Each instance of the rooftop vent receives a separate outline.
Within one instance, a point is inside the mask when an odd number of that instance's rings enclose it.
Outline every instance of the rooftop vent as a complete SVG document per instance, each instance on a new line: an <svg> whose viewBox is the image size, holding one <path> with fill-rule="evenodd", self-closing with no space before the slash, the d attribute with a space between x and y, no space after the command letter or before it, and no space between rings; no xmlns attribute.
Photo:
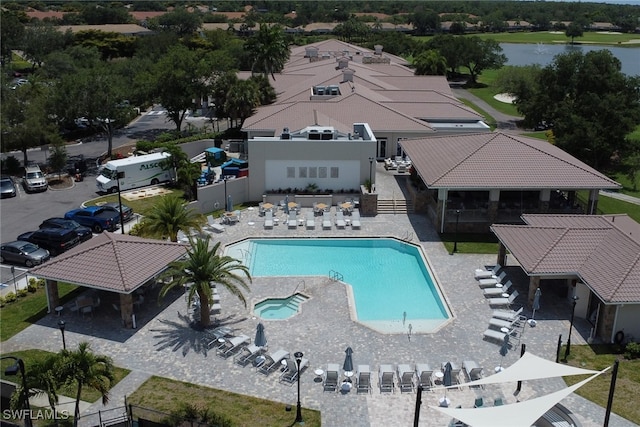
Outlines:
<svg viewBox="0 0 640 427"><path fill-rule="evenodd" d="M338 69L342 69L347 68L349 63L349 59L344 57L339 59L338 60Z"/></svg>
<svg viewBox="0 0 640 427"><path fill-rule="evenodd" d="M382 55L383 46L381 45L374 45L375 54L378 55Z"/></svg>
<svg viewBox="0 0 640 427"><path fill-rule="evenodd" d="M343 73L343 78L342 82L353 82L353 78L355 71L351 69L347 68L345 68L342 73Z"/></svg>
<svg viewBox="0 0 640 427"><path fill-rule="evenodd" d="M314 57L318 57L318 49L315 47L309 47L305 48L305 57L311 58Z"/></svg>

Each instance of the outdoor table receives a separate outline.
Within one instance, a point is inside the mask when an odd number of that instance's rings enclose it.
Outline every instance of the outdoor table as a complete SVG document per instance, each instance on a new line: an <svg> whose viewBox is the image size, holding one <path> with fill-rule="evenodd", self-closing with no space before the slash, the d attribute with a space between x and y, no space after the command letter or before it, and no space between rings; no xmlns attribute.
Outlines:
<svg viewBox="0 0 640 427"><path fill-rule="evenodd" d="M345 371L345 378L346 376L345 382L351 383L352 382L351 378L354 374L354 372L352 371Z"/></svg>
<svg viewBox="0 0 640 427"><path fill-rule="evenodd" d="M55 309L57 316L60 316L64 308L63 306L58 306L56 307L55 308Z"/></svg>
<svg viewBox="0 0 640 427"><path fill-rule="evenodd" d="M265 203L262 205L263 209L268 210L272 209L273 208L273 204L269 203Z"/></svg>
<svg viewBox="0 0 640 427"><path fill-rule="evenodd" d="M317 209L324 210L327 206L327 205L323 203L319 203L316 205Z"/></svg>
<svg viewBox="0 0 640 427"><path fill-rule="evenodd" d="M442 407L447 407L451 404L450 399L449 400L446 396L439 399L439 406Z"/></svg>
<svg viewBox="0 0 640 427"><path fill-rule="evenodd" d="M444 377L444 373L440 371L438 371L434 373L434 374L436 378L435 382L443 383L442 382Z"/></svg>

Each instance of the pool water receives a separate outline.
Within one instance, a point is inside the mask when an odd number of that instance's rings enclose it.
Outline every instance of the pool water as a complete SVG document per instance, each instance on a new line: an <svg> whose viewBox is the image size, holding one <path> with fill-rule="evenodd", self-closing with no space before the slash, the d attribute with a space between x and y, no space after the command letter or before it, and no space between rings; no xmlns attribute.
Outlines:
<svg viewBox="0 0 640 427"><path fill-rule="evenodd" d="M254 305L254 314L263 319L268 320L281 320L289 318L295 315L299 312L301 303L308 299L308 298L300 294L295 294L287 298L269 298Z"/></svg>
<svg viewBox="0 0 640 427"><path fill-rule="evenodd" d="M384 325L401 322L404 330L412 321L415 333L421 331L420 321L424 321L431 326L439 325L450 316L434 278L419 247L395 239L385 238L370 239L251 239L228 247L225 254L242 260L249 268L252 276L332 276L337 272L341 280L352 287L357 321L378 323L384 329Z"/></svg>

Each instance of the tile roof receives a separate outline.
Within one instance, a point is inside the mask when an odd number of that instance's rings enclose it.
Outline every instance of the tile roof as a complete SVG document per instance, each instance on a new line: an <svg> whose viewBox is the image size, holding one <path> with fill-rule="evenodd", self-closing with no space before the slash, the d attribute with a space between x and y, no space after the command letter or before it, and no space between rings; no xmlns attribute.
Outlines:
<svg viewBox="0 0 640 427"><path fill-rule="evenodd" d="M101 234L81 244L69 251L31 270L30 274L38 277L66 282L92 288L127 294L132 292L164 270L168 264L184 255L188 248L181 244L107 232Z"/></svg>
<svg viewBox="0 0 640 427"><path fill-rule="evenodd" d="M56 27L59 31L64 32L70 30L73 34L81 31L97 31L110 32L128 35L139 35L150 34L153 32L146 28L136 24L105 24L103 25L64 25Z"/></svg>
<svg viewBox="0 0 640 427"><path fill-rule="evenodd" d="M595 292L604 303L640 303L640 225L626 215L602 216L574 215L525 215L521 216L527 225L493 225L491 229L517 260L528 274L535 276L564 275L569 274L577 276Z"/></svg>
<svg viewBox="0 0 640 427"><path fill-rule="evenodd" d="M429 188L508 189L539 189L543 188L556 189L560 188L581 189L620 189L619 184L560 149L542 140L497 132L450 136L438 136L405 140L400 144L412 160L414 167Z"/></svg>

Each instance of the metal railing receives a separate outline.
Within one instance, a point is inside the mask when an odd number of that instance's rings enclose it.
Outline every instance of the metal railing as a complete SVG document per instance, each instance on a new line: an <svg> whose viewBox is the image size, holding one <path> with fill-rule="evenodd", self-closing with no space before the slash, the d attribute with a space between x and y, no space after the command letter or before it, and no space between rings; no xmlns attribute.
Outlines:
<svg viewBox="0 0 640 427"><path fill-rule="evenodd" d="M340 273L336 271L330 269L329 276L333 281L343 281L343 275Z"/></svg>

